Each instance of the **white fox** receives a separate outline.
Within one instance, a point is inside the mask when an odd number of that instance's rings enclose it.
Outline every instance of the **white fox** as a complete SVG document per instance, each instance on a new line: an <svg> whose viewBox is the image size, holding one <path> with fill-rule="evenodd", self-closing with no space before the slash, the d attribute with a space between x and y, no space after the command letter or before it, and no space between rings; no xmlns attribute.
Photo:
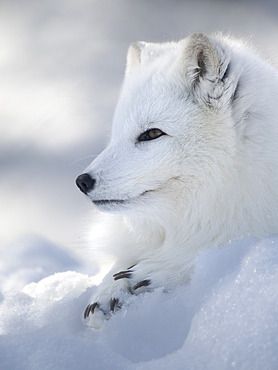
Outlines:
<svg viewBox="0 0 278 370"><path fill-rule="evenodd" d="M126 74L121 94L114 117L110 144L76 180L78 186L101 212L109 213L102 219L106 230L105 242L118 248L117 259L112 269L106 276L85 311L84 316L89 326L99 328L112 312L119 309L129 294L135 294L161 287L167 291L188 281L197 255L203 249L222 246L230 240L248 235L262 237L278 231L278 73L272 66L260 58L245 45L220 35L208 36L201 33L196 33L181 41L161 44L139 42L131 45L128 52Z"/></svg>

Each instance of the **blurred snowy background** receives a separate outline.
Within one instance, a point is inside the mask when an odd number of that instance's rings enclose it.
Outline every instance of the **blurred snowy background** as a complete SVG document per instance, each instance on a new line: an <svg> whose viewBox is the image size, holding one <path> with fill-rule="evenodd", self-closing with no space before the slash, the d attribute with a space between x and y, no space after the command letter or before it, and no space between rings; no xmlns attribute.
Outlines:
<svg viewBox="0 0 278 370"><path fill-rule="evenodd" d="M249 39L273 59L278 53L277 41L278 35L278 3L274 0L260 1L236 0L216 1L163 0L0 0L0 176L0 208L1 212L0 243L2 247L25 235L37 235L65 246L78 246L90 207L75 186L74 179L104 147L107 142L113 113L123 78L127 48L131 42L140 40L161 42L180 39L195 31L213 32L218 30Z"/></svg>
<svg viewBox="0 0 278 370"><path fill-rule="evenodd" d="M94 288L88 288L93 281L85 272L93 274L94 267L90 270L72 252L84 247L83 238L92 208L75 186L75 179L107 143L113 113L123 78L127 48L131 42L138 40L161 42L180 39L195 31L211 32L220 31L251 40L270 60L278 60L278 2L272 0L105 0L0 0L0 213L0 369L6 369L137 369L277 369L278 327L278 235L259 242L250 238L222 249L205 253L197 263L196 272L190 285L167 295L158 290L152 295L147 294L129 302L129 306L107 323L101 333L86 329L81 320L83 310Z"/></svg>

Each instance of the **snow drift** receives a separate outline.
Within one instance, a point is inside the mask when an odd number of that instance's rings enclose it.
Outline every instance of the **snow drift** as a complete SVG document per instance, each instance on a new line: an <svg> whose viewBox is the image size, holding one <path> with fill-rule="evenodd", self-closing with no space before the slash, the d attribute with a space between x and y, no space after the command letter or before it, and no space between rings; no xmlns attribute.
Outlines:
<svg viewBox="0 0 278 370"><path fill-rule="evenodd" d="M130 298L125 307L114 315L98 332L83 325L82 317L83 311L95 288L91 286L94 280L84 273L85 267L67 252L42 240L32 239L19 242L3 251L0 266L1 289L0 298L0 347L1 369L151 369L275 369L278 365L278 234L262 240L250 238L232 243L220 249L209 250L199 256L190 284L167 294L160 290Z"/></svg>

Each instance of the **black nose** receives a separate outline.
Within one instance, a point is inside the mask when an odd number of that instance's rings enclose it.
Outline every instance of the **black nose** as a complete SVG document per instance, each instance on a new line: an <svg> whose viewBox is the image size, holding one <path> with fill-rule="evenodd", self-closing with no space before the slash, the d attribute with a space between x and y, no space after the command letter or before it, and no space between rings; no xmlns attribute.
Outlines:
<svg viewBox="0 0 278 370"><path fill-rule="evenodd" d="M91 190L93 189L95 183L95 179L94 179L87 173L83 174L82 174L77 177L76 182L77 187L85 194L86 194Z"/></svg>

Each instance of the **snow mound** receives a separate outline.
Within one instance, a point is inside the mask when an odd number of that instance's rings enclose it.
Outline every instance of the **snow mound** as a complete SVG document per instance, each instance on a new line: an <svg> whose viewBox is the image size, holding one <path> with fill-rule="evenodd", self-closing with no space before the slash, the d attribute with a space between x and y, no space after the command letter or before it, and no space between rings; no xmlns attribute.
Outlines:
<svg viewBox="0 0 278 370"><path fill-rule="evenodd" d="M113 369L248 369L278 369L278 234L262 240L250 238L232 243L222 248L205 251L198 259L190 284L166 294L161 289L134 297L130 297L124 308L107 321L101 330L95 331L85 326L82 320L82 314L94 289L92 278L82 272L82 266L64 251L34 239L26 246L26 241L13 246L13 255L20 256L20 262L16 263L12 258L11 249L3 254L0 266L1 289L0 298L0 347L1 369ZM36 251L42 258L35 259ZM42 268L41 259L45 262Z"/></svg>

